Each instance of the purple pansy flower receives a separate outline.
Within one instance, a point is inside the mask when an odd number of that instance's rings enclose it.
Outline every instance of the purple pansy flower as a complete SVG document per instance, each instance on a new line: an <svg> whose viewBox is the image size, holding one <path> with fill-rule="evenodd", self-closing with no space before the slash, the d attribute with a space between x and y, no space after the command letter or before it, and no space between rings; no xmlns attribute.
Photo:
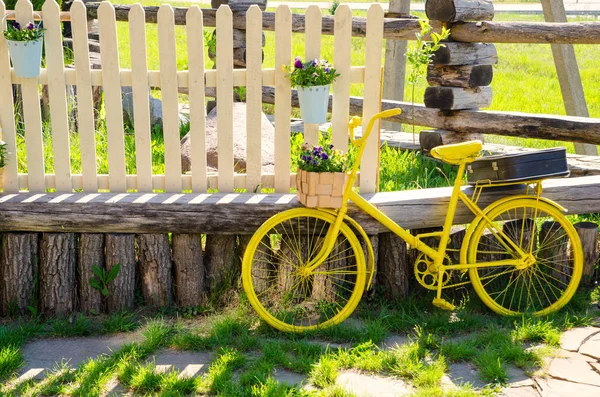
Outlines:
<svg viewBox="0 0 600 397"><path fill-rule="evenodd" d="M315 58L312 62L312 66L317 66L318 64L318 60L316 59Z"/></svg>
<svg viewBox="0 0 600 397"><path fill-rule="evenodd" d="M323 160L327 160L328 158L328 157L327 153L322 153L321 157Z"/></svg>
<svg viewBox="0 0 600 397"><path fill-rule="evenodd" d="M301 60L300 57L296 57L294 63L294 67L299 69L303 69L303 65Z"/></svg>
<svg viewBox="0 0 600 397"><path fill-rule="evenodd" d="M29 22L27 26L26 25L27 30L33 30L34 28L34 24L31 22Z"/></svg>
<svg viewBox="0 0 600 397"><path fill-rule="evenodd" d="M21 27L19 23L15 21L15 22L12 23L12 27L17 30L21 30Z"/></svg>
<svg viewBox="0 0 600 397"><path fill-rule="evenodd" d="M330 68L326 67L324 69L325 73L330 73Z"/></svg>

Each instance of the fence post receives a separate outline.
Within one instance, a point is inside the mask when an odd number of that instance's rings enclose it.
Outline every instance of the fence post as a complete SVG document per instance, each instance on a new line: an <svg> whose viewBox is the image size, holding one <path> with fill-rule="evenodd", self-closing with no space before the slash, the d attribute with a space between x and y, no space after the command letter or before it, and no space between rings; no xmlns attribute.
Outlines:
<svg viewBox="0 0 600 397"><path fill-rule="evenodd" d="M574 116L589 117L589 115L577 62L575 55L573 44L551 44L552 51L566 111L567 115ZM566 11L562 0L541 0L544 15L546 22L567 22ZM574 143L576 154L594 155L598 155L597 146L590 144Z"/></svg>
<svg viewBox="0 0 600 397"><path fill-rule="evenodd" d="M407 46L407 41L403 40L387 40L386 44L384 70L384 81L383 98L391 100L400 101L404 100L405 79L406 71L406 59L405 54ZM410 14L410 0L390 0L389 7L389 12L404 17ZM401 130L401 125L388 121L382 121L382 127L387 130L397 129Z"/></svg>

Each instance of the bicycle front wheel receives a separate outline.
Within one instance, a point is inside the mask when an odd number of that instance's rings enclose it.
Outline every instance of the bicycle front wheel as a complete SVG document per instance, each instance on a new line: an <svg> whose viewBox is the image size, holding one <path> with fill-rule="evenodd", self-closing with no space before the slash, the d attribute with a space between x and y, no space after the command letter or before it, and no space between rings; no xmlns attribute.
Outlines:
<svg viewBox="0 0 600 397"><path fill-rule="evenodd" d="M286 211L267 220L252 237L245 252L242 265L242 276L244 289L252 305L262 319L275 328L288 332L302 332L339 324L350 315L359 303L365 286L366 276L365 258L360 243L355 235L344 222L335 238L333 249L317 268L310 272L306 272L306 265L316 258L321 251L327 233L336 220L335 216L315 209L298 208Z"/></svg>
<svg viewBox="0 0 600 397"><path fill-rule="evenodd" d="M549 203L532 199L523 198L508 201L486 213L490 223L483 218L476 227L469 242L468 263L473 264L519 258L513 246L506 240L509 239L525 253L529 256L529 263L521 268L511 265L471 268L469 274L474 288L481 300L494 311L503 315L516 315L526 313L537 315L546 315L563 307L573 296L581 278L583 267L583 255L580 241L575 229L559 209Z"/></svg>

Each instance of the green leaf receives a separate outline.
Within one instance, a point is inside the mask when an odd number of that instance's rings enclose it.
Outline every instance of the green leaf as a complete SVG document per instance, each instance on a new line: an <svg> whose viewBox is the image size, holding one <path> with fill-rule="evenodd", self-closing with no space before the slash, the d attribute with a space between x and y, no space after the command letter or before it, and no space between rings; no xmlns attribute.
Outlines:
<svg viewBox="0 0 600 397"><path fill-rule="evenodd" d="M89 283L91 287L95 289L100 290L102 289L102 287L97 279L93 278L90 278Z"/></svg>
<svg viewBox="0 0 600 397"><path fill-rule="evenodd" d="M92 271L99 279L103 279L105 271L98 266L96 265L92 265Z"/></svg>
<svg viewBox="0 0 600 397"><path fill-rule="evenodd" d="M106 279L105 283L107 284L114 280L117 276L120 270L120 264L116 264L110 271L107 276Z"/></svg>

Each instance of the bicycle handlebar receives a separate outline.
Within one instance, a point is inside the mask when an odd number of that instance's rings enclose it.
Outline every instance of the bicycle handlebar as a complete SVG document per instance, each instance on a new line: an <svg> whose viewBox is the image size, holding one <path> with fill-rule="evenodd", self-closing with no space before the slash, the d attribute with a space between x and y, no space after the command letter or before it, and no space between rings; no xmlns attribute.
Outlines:
<svg viewBox="0 0 600 397"><path fill-rule="evenodd" d="M360 146L364 144L370 134L374 124L378 119L386 118L394 116L399 114L403 111L399 108L394 108L396 109L391 109L380 112L371 117L367 126L366 131L363 131L363 136L359 139L354 139L354 129L362 124L362 118L358 116L353 116L349 123L349 134L351 143L356 146Z"/></svg>

